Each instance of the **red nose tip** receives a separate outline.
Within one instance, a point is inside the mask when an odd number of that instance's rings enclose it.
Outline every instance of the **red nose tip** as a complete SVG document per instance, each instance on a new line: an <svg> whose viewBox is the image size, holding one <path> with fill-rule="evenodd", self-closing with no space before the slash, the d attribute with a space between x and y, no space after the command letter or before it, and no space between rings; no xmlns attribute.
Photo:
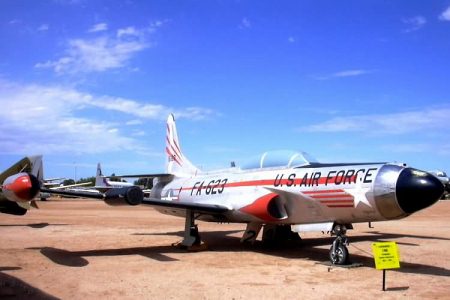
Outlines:
<svg viewBox="0 0 450 300"><path fill-rule="evenodd" d="M30 197L30 192L32 188L32 183L29 176L27 175L21 175L14 180L10 183L5 185L3 188L9 190L15 194L18 197L22 199L26 199Z"/></svg>
<svg viewBox="0 0 450 300"><path fill-rule="evenodd" d="M31 174L25 173L19 173L9 177L5 179L3 183L2 190L3 194L8 200L18 202L31 201L39 192L40 188L40 184L37 178Z"/></svg>

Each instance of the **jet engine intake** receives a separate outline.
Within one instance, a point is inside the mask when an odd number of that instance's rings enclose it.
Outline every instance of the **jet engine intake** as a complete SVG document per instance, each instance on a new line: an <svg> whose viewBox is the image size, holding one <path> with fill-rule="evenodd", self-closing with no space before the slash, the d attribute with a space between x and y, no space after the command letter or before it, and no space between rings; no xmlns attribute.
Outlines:
<svg viewBox="0 0 450 300"><path fill-rule="evenodd" d="M105 193L104 200L107 204L112 206L131 205L133 206L141 204L144 197L142 190L137 186L129 186L131 187L114 188L109 190Z"/></svg>
<svg viewBox="0 0 450 300"><path fill-rule="evenodd" d="M40 188L40 184L38 180L34 175L27 173L22 172L11 176L5 179L2 186L2 190L3 194L8 200L16 202L25 202L30 201L38 195Z"/></svg>
<svg viewBox="0 0 450 300"><path fill-rule="evenodd" d="M243 212L254 216L258 218L267 222L271 222L283 220L288 218L288 214L285 207L283 199L279 195L275 193L271 193L257 199L252 203L240 209Z"/></svg>

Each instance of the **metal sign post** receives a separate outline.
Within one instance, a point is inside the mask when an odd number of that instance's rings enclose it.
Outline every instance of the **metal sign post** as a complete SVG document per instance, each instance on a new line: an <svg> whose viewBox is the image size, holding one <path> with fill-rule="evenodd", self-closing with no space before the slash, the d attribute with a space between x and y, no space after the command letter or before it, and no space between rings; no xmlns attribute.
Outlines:
<svg viewBox="0 0 450 300"><path fill-rule="evenodd" d="M372 244L372 248L375 262L376 269L383 270L383 275L382 290L385 291L386 289L385 280L386 282L386 269L400 268L399 253L397 245L395 242L377 242Z"/></svg>

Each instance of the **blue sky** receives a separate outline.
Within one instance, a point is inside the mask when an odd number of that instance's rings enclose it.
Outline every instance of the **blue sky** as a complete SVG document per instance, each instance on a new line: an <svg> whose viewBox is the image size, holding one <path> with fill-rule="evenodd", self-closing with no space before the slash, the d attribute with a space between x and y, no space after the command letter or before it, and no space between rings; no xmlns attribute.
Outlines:
<svg viewBox="0 0 450 300"><path fill-rule="evenodd" d="M75 0L33 1L3 0L0 5L0 169L4 169L24 155L43 154L47 177L85 177L94 175L96 163L101 161L105 174L162 172L164 168L165 119L171 111L175 114L183 152L195 164L205 169L224 168L234 159L238 164L267 150L282 149L304 150L323 162L382 161L400 161L425 170L439 169L450 171L450 13L450 1L97 1Z"/></svg>

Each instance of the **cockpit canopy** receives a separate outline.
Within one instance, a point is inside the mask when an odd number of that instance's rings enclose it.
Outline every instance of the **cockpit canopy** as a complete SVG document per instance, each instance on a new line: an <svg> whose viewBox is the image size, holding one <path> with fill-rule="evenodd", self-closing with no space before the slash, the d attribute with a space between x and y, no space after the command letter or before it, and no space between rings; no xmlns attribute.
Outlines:
<svg viewBox="0 0 450 300"><path fill-rule="evenodd" d="M288 150L278 150L276 151L269 151L264 153L260 156L252 159L246 163L241 166L242 170L256 169L282 167L286 168L290 168L304 166L308 165L312 163L317 163L318 161L307 153L305 152L299 152Z"/></svg>

